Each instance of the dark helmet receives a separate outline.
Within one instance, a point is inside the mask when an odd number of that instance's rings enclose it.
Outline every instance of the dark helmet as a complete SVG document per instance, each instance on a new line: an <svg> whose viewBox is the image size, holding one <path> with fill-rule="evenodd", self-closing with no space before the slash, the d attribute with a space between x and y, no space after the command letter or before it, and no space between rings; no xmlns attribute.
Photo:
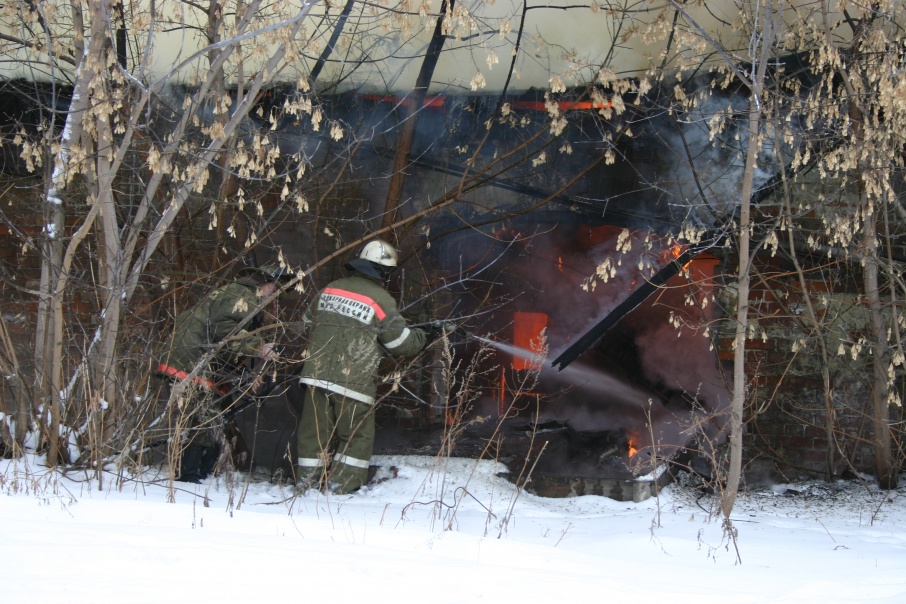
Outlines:
<svg viewBox="0 0 906 604"><path fill-rule="evenodd" d="M259 284L270 282L279 283L284 283L290 281L293 277L293 271L288 267L269 264L259 267L243 267L239 272L240 277L248 278Z"/></svg>
<svg viewBox="0 0 906 604"><path fill-rule="evenodd" d="M367 243L362 249L357 258L346 264L346 268L378 280L385 281L389 280L398 263L398 254L395 248L383 240L376 239Z"/></svg>

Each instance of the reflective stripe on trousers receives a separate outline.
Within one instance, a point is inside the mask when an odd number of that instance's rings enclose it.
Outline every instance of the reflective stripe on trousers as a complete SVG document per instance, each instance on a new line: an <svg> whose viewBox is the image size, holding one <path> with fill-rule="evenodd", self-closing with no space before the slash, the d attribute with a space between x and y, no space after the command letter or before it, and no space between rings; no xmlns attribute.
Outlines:
<svg viewBox="0 0 906 604"><path fill-rule="evenodd" d="M334 461L357 468L361 468L368 469L370 464L370 460L365 460L359 459L346 455L336 454L334 457Z"/></svg>
<svg viewBox="0 0 906 604"><path fill-rule="evenodd" d="M372 406L317 387L309 387L306 395L298 432L298 459L326 459L325 453L334 454L335 467L331 469L330 485L336 484L338 492L346 492L356 489L367 481L368 468L374 443L374 410Z"/></svg>

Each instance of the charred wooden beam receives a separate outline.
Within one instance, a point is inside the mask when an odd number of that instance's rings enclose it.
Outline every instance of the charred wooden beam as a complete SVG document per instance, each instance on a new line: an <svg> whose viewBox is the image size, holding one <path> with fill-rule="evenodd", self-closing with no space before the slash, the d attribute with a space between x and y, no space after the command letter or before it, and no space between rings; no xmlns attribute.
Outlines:
<svg viewBox="0 0 906 604"><path fill-rule="evenodd" d="M714 246L715 242L711 240L706 243L702 243L691 246L663 268L650 279L645 281L625 300L561 354L551 363L561 371L595 344L601 337L624 317L646 300L672 277L678 274L687 263L706 250Z"/></svg>

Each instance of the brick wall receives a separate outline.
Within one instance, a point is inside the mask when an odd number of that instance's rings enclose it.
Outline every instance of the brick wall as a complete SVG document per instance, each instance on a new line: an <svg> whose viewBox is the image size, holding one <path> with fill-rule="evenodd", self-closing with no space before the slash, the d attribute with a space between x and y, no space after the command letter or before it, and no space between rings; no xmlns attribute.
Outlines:
<svg viewBox="0 0 906 604"><path fill-rule="evenodd" d="M873 474L874 469L869 381L871 372L866 344L867 310L852 280L836 277L832 271L807 271L805 292L792 264L763 253L756 258L750 292L750 330L746 345L747 400L745 416L746 430L744 438L746 463L761 464L766 462L789 478L827 473L830 445L834 475L854 470ZM723 296L729 318L722 325L719 358L732 371L734 329L731 315L736 309L736 285L729 281ZM822 356L815 328L805 300L811 301L826 341L831 397L826 397L822 369ZM901 411L892 407L893 416Z"/></svg>

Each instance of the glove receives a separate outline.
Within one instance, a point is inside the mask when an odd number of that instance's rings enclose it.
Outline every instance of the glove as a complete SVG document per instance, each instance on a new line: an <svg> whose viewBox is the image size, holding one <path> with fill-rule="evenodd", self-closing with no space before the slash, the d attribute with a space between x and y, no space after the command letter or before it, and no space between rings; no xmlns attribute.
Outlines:
<svg viewBox="0 0 906 604"><path fill-rule="evenodd" d="M259 358L266 360L275 361L279 360L279 353L274 342L268 342L263 344L258 354Z"/></svg>
<svg viewBox="0 0 906 604"><path fill-rule="evenodd" d="M440 338L443 332L443 328L439 325L429 324L423 328L426 334L426 339L428 342L432 342Z"/></svg>
<svg viewBox="0 0 906 604"><path fill-rule="evenodd" d="M439 339L445 334L449 336L451 334L456 330L457 326L453 323L448 321L434 320L425 328L426 334L429 341L433 341Z"/></svg>

